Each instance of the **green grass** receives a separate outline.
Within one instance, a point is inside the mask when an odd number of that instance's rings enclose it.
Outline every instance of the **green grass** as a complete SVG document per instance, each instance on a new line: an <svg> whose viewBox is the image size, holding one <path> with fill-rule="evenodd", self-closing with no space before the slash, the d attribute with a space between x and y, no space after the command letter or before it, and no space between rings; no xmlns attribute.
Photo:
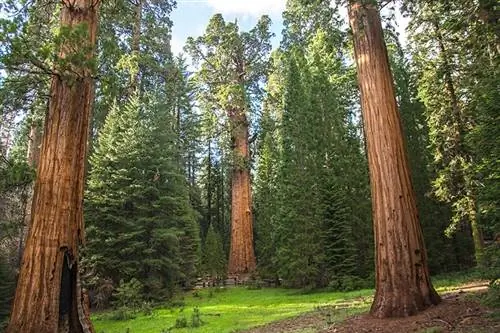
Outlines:
<svg viewBox="0 0 500 333"><path fill-rule="evenodd" d="M253 327L263 325L278 320L296 316L303 313L314 311L319 311L324 314L330 313L330 321L339 321L350 315L367 310L371 301L373 290L364 290L344 293L332 292L300 293L300 291L287 289L263 289L251 290L243 288L211 289L206 289L185 294L184 298L175 300L178 303L183 303L183 307L164 307L154 310L152 314L148 316L138 313L134 319L119 321L110 319L111 312L92 315L93 320L97 333L159 333L163 332L182 333L230 333ZM432 281L439 293L451 290L462 284L479 279L476 274L463 274L458 274L435 277ZM199 309L204 324L199 327L175 328L168 332L175 324L176 320L185 317L189 326L192 314L195 307ZM304 328L296 332L313 332L314 330ZM340 308L350 307L346 310L332 311L336 306Z"/></svg>
<svg viewBox="0 0 500 333"><path fill-rule="evenodd" d="M196 292L201 296L195 298L191 292L184 299L185 304L183 308L165 308L154 310L152 316L146 316L138 314L136 318L125 321L112 321L106 313L94 315L93 320L97 333L158 333L174 326L177 318L185 317L190 324L194 307L199 308L204 323L201 327L172 329L173 333L184 333L188 332L203 333L227 333L264 324L281 319L295 316L299 314L337 305L344 307L348 302L352 307L350 311L343 311L344 315L365 310L373 291L365 290L345 293L323 292L304 294L295 290L279 289L267 289L249 290L245 288L229 288L224 291L204 290Z"/></svg>
<svg viewBox="0 0 500 333"><path fill-rule="evenodd" d="M483 282L487 282L484 278L482 274L477 270L471 269L473 270L466 271L443 274L438 275L432 277L432 282L437 291L440 293L453 290L460 286L468 283L481 281Z"/></svg>

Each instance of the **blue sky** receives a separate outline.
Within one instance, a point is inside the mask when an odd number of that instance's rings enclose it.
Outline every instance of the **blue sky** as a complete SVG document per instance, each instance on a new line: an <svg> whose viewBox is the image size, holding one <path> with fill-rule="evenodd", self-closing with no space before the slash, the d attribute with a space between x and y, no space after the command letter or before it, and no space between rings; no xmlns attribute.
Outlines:
<svg viewBox="0 0 500 333"><path fill-rule="evenodd" d="M191 36L196 37L202 35L211 16L217 13L222 13L227 21L233 21L237 19L241 29L245 31L251 29L256 23L259 17L264 14L269 15L273 23L272 30L276 35L273 41L273 46L277 46L281 38L282 24L282 19L281 14L285 7L286 0L177 0L177 7L173 12L171 17L173 21L172 48L175 55L181 52L187 38ZM404 32L408 20L404 18L396 11L396 19L399 25L398 29L402 38L402 43L406 40ZM346 16L346 9L342 8L340 13Z"/></svg>
<svg viewBox="0 0 500 333"><path fill-rule="evenodd" d="M273 41L274 46L278 44L282 28L282 21L281 14L285 6L286 0L177 0L177 7L173 12L171 17L174 24L172 38L172 48L175 54L181 52L187 38L200 36L204 31L207 24L211 16L217 13L222 13L227 21L233 21L237 19L241 29L245 31L253 27L256 23L261 15L265 14L269 15L273 23L272 29L276 36Z"/></svg>

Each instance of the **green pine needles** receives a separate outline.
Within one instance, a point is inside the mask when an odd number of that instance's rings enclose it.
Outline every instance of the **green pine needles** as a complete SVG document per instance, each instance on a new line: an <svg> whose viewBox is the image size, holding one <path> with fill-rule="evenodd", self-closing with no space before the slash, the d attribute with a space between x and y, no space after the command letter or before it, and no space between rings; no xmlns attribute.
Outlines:
<svg viewBox="0 0 500 333"><path fill-rule="evenodd" d="M189 203L187 183L181 167L179 153L176 148L175 134L169 125L172 117L160 107L142 108L137 95L133 95L121 108L116 103L107 118L91 159L91 166L86 197L86 216L88 243L86 254L97 274L104 278L110 278L116 283L121 280L130 280L134 278L142 283L145 296L150 299L159 299L171 296L176 286L189 286L195 277L195 267L198 261L199 239L195 213Z"/></svg>

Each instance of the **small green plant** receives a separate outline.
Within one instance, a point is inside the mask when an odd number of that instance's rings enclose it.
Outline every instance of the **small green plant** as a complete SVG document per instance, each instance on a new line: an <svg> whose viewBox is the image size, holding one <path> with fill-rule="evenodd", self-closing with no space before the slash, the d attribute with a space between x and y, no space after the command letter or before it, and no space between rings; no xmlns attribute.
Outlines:
<svg viewBox="0 0 500 333"><path fill-rule="evenodd" d="M176 318L176 322L175 323L174 328L184 328L188 327L188 323L187 319L184 315L181 317Z"/></svg>
<svg viewBox="0 0 500 333"><path fill-rule="evenodd" d="M196 327L200 327L204 323L201 318L201 314L199 308L197 307L196 306L193 310L193 311L191 319L191 327L196 328Z"/></svg>

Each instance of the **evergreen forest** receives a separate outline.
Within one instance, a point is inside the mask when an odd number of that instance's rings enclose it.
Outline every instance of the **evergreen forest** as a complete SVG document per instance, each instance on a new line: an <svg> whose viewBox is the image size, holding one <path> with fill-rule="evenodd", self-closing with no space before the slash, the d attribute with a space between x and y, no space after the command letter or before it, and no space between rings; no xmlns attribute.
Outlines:
<svg viewBox="0 0 500 333"><path fill-rule="evenodd" d="M488 298L500 301L500 6L496 0L267 0L283 4L282 21L273 23L272 15L256 16L250 29L246 20L232 20L225 14L213 14L199 34L185 39L181 52L174 51L173 34L178 23L172 15L183 0L2 0L0 7L0 329L10 333L95 332L89 313L119 309L155 308L199 287L261 286L297 290L301 292L375 290L370 312L376 318L412 316L443 301L431 282L431 277L472 271L489 284Z"/></svg>

